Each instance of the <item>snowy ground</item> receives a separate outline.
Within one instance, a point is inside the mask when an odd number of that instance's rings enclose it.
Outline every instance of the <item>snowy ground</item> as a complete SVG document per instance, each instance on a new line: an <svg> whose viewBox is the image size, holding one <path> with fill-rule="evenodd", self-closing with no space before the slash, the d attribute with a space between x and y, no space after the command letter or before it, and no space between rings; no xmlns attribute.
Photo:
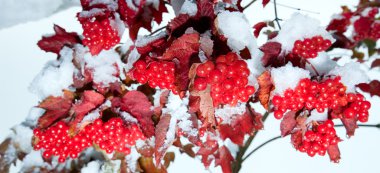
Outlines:
<svg viewBox="0 0 380 173"><path fill-rule="evenodd" d="M39 49L35 44L43 34L51 33L53 24L57 24L65 28L69 31L76 31L81 32L81 28L75 17L76 12L80 10L77 6L60 12L50 17L38 21L25 23L8 28L0 30L0 77L1 81L0 92L0 109L2 113L3 120L0 121L0 140L3 140L10 131L9 129L14 125L20 122L25 118L29 111L30 107L38 103L38 98L28 91L28 87L33 78L40 70L48 60L54 59L55 55L51 54L47 54ZM291 146L288 138L278 140L266 146L247 159L243 165L242 172L291 172L295 173L307 171L309 173L355 173L359 172L374 173L380 172L380 168L378 165L378 156L380 156L380 131L377 129L371 129L359 128L352 139L347 139L339 145L343 156L340 164L336 164L330 163L328 157L321 157L311 158L302 153L296 152ZM320 0L316 1L296 0L277 0L278 3L287 5L307 10L318 12L320 14L309 13L305 13L320 20L325 25L333 13L340 11L340 5L344 3L351 3L346 5L354 5L357 1L342 1ZM199 160L194 160L184 155L177 153L175 163L170 165L169 172L206 172ZM273 7L272 2L263 10L259 0L245 12L252 25L253 24L264 19L274 19ZM263 142L275 136L279 135L279 122L270 116L265 124L265 130L259 133L252 147L259 145ZM373 107L370 111L370 118L368 124L375 124L380 122L379 114L380 110L376 105L380 104L380 98L375 98L371 100ZM295 10L279 6L278 10L280 18L287 19ZM0 13L0 23L4 23L4 18L4 14ZM340 128L339 132L340 136L344 136L344 130ZM210 169L210 172L220 172L220 169ZM8 0L0 0L0 12L2 4ZM16 14L18 10L12 10ZM16 168L11 172L17 172ZM259 43L263 41L259 38ZM247 0L243 1L247 4ZM371 74L379 76L375 73Z"/></svg>

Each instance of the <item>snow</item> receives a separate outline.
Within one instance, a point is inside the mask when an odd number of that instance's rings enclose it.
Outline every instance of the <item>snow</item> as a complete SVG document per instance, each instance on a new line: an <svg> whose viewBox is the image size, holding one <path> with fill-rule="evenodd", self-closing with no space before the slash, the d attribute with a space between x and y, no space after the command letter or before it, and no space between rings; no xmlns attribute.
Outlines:
<svg viewBox="0 0 380 173"><path fill-rule="evenodd" d="M114 14L115 19L114 20L110 20L110 24L114 30L115 28L117 32L119 37L122 38L123 36L123 34L126 28L125 27L124 23L121 19L119 14L117 13Z"/></svg>
<svg viewBox="0 0 380 173"><path fill-rule="evenodd" d="M368 17L369 13L372 9L373 8L367 8L369 7L365 8L361 13L361 16L366 17Z"/></svg>
<svg viewBox="0 0 380 173"><path fill-rule="evenodd" d="M324 112L320 113L315 109L310 112L310 116L307 118L306 123L306 124L311 122L314 121L324 121L328 119L328 110L326 109L325 108Z"/></svg>
<svg viewBox="0 0 380 173"><path fill-rule="evenodd" d="M265 71L265 67L263 65L261 61L261 58L263 54L259 49L258 52L257 56L252 56L251 59L244 60L247 64L248 70L249 68L250 73L248 77L248 85L254 86L257 90L258 86L258 83L256 78L260 75Z"/></svg>
<svg viewBox="0 0 380 173"><path fill-rule="evenodd" d="M182 6L185 1L186 0L174 0L176 1L171 1L170 3L176 16L180 15L179 14L179 10L180 11Z"/></svg>
<svg viewBox="0 0 380 173"><path fill-rule="evenodd" d="M12 141L22 152L27 153L31 152L32 151L32 147L31 145L33 133L32 129L21 124L19 125L17 125L12 128L13 134L11 135Z"/></svg>
<svg viewBox="0 0 380 173"><path fill-rule="evenodd" d="M275 90L273 91L273 95L278 95L283 96L285 90L289 89L293 89L297 86L299 81L302 79L306 78L310 78L310 72L306 70L297 67L293 67L293 66L289 61L289 63L282 67L276 68L272 68L271 73L272 80L275 87Z"/></svg>
<svg viewBox="0 0 380 173"><path fill-rule="evenodd" d="M160 105L161 94L166 91L168 90L164 89L157 89L155 93L152 97L153 97L153 108L160 107L161 103Z"/></svg>
<svg viewBox="0 0 380 173"><path fill-rule="evenodd" d="M137 123L138 123L137 119L132 116L127 112L122 111L121 113L120 111L120 114L126 122Z"/></svg>
<svg viewBox="0 0 380 173"><path fill-rule="evenodd" d="M135 147L132 147L131 149L131 153L125 157L127 158L125 159L129 168L131 172L136 172L137 167L135 166L137 166L137 162L141 155L138 152Z"/></svg>
<svg viewBox="0 0 380 173"><path fill-rule="evenodd" d="M89 162L86 166L81 169L81 173L98 173L100 172L100 168L101 166L99 161L93 161Z"/></svg>
<svg viewBox="0 0 380 173"><path fill-rule="evenodd" d="M219 108L215 109L215 116L222 119L223 120L221 124L231 124L232 121L234 116L237 114L240 115L244 113L245 113L246 109L246 105L242 103L239 103L235 106L226 105L222 108Z"/></svg>
<svg viewBox="0 0 380 173"><path fill-rule="evenodd" d="M106 10L101 8L92 8L91 10L85 11L80 12L78 16L81 18L90 18L96 16L101 16L106 14Z"/></svg>
<svg viewBox="0 0 380 173"><path fill-rule="evenodd" d="M194 16L196 15L198 10L197 8L197 4L195 3L191 0L185 0L179 12L181 14L188 14L190 16Z"/></svg>
<svg viewBox="0 0 380 173"><path fill-rule="evenodd" d="M75 68L72 62L73 58L73 50L69 48L65 47L59 52L61 56L59 60L55 60L49 61L38 75L34 79L31 84L29 88L30 91L38 95L39 99L43 99L49 96L61 96L63 92L61 91L65 89L67 90L71 88L69 88L73 83L73 76Z"/></svg>
<svg viewBox="0 0 380 173"><path fill-rule="evenodd" d="M319 75L324 75L326 74L335 67L337 66L337 63L331 59L327 53L325 52L320 52L316 58L310 58L307 60L311 63L309 64L309 63L306 63L306 69L310 71L311 75L315 76L317 75L315 71L317 71ZM313 66L315 69L315 70L313 69L312 66ZM313 65L311 66L310 64L312 64Z"/></svg>
<svg viewBox="0 0 380 173"><path fill-rule="evenodd" d="M32 126L36 126L39 118L41 116L45 113L46 110L41 108L36 107L32 107L29 111L29 113L27 117L26 116L26 121L25 121L28 125Z"/></svg>
<svg viewBox="0 0 380 173"><path fill-rule="evenodd" d="M227 45L234 51L238 53L242 50L247 47L249 50L252 57L253 57L257 56L258 52L258 48L255 37L254 38L251 26L243 13L237 12L221 11L223 12L219 13L216 20L217 26L218 31L222 34L227 38Z"/></svg>
<svg viewBox="0 0 380 173"><path fill-rule="evenodd" d="M237 154L237 153L239 150L239 146L231 141L228 137L224 142L224 144L229 150L231 154L235 159Z"/></svg>
<svg viewBox="0 0 380 173"><path fill-rule="evenodd" d="M141 36L139 35L135 43L135 46L138 47L143 47L156 40L163 38L167 35L166 31L162 31L157 34L152 36L148 35Z"/></svg>
<svg viewBox="0 0 380 173"><path fill-rule="evenodd" d="M29 168L34 168L34 171L39 172L39 168L42 167L50 168L50 165L46 162L43 161L41 150L37 151L32 150L31 152L26 155L22 163L22 167L20 172L26 172L24 171L31 169Z"/></svg>
<svg viewBox="0 0 380 173"><path fill-rule="evenodd" d="M331 35L330 33L326 31L324 27L320 26L320 22L316 19L310 17L299 13L294 13L290 19L286 20L282 26L282 29L281 29L276 37L271 40L282 44L282 49L283 53L287 53L292 51L294 44L295 40L302 40L306 38L311 38L311 37L321 35L324 39L328 39L333 43L335 40Z"/></svg>
<svg viewBox="0 0 380 173"><path fill-rule="evenodd" d="M128 72L133 68L133 64L140 58L140 54L138 52L136 48L134 48L130 53L127 60L127 64L124 67L125 71Z"/></svg>
<svg viewBox="0 0 380 173"><path fill-rule="evenodd" d="M341 78L341 82L347 87L346 89L346 93L351 93L355 92L355 86L360 83L364 83L369 81L369 79L367 75L360 67L360 63L356 62L351 62L349 63L348 63L343 66L338 66L336 67L327 74L329 75L336 76L340 76Z"/></svg>
<svg viewBox="0 0 380 173"><path fill-rule="evenodd" d="M110 83L115 82L119 80L119 76L115 76L115 74L119 73L121 78L125 78L120 70L123 69L124 63L121 62L120 55L114 50L110 50L106 51L101 51L97 56L93 56L89 53L84 54L84 59L86 68L88 68L92 70L93 77L93 81L98 84L101 84L106 87L109 86ZM117 65L118 69L114 66Z"/></svg>

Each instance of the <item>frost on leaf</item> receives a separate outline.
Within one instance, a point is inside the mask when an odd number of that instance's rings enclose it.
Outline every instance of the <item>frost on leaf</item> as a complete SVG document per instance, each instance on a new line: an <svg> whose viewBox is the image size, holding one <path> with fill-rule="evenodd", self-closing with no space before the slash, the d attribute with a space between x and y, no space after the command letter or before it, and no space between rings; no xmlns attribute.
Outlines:
<svg viewBox="0 0 380 173"><path fill-rule="evenodd" d="M72 107L72 102L74 98L74 93L65 90L63 96L57 97L51 96L47 98L38 105L38 107L46 110L46 112L39 118L38 122L38 126L43 129L48 127L57 121L62 118L67 117L71 107Z"/></svg>
<svg viewBox="0 0 380 173"><path fill-rule="evenodd" d="M50 36L43 36L42 38L37 44L41 49L47 52L52 52L58 54L59 54L60 50L65 46L72 47L76 44L81 42L81 41L77 33L73 32L66 32L66 30L61 27L57 25L54 25L54 28L55 34Z"/></svg>
<svg viewBox="0 0 380 173"><path fill-rule="evenodd" d="M223 146L221 147L220 147L218 151L219 151L218 156L215 160L215 165L220 165L223 171L223 173L232 173L232 169L231 164L234 160L234 159L227 147Z"/></svg>
<svg viewBox="0 0 380 173"><path fill-rule="evenodd" d="M163 116L162 116L156 127L155 138L155 154L156 164L159 165L160 165L161 161L161 159L164 155L169 146L170 145L165 145L165 140L167 140L167 133L172 133L167 131L171 130L170 129L170 123L172 118L173 117L169 115L165 115Z"/></svg>
<svg viewBox="0 0 380 173"><path fill-rule="evenodd" d="M376 80L373 80L369 83L364 83L358 84L358 87L363 91L368 93L372 96L374 96L375 95L380 97L380 81Z"/></svg>
<svg viewBox="0 0 380 173"><path fill-rule="evenodd" d="M119 105L121 110L124 111L129 112L132 116L136 118L140 124L143 132L145 136L149 138L150 137L154 135L154 126L152 118L153 112L150 108L152 107L152 105L145 94L139 91L130 91L124 95L120 101ZM116 101L112 103L116 105L117 107L117 101Z"/></svg>
<svg viewBox="0 0 380 173"><path fill-rule="evenodd" d="M187 89L189 82L189 78L188 74L190 69L190 60L191 56L198 53L200 44L199 41L199 34L195 33L191 33L193 34L185 34L174 41L173 42L163 55L162 59L167 60L171 60L175 59L178 60L173 62L175 62L178 73L176 73L176 78L175 83L178 88L179 91L183 91Z"/></svg>
<svg viewBox="0 0 380 173"><path fill-rule="evenodd" d="M269 110L269 106L270 96L271 91L275 88L272 87L274 87L271 81L270 71L266 71L265 72L261 74L258 78L259 89L258 90L258 97L260 102L263 106L265 109Z"/></svg>
<svg viewBox="0 0 380 173"><path fill-rule="evenodd" d="M329 156L331 161L335 163L338 163L341 157L340 156L340 151L338 147L338 145L331 145L327 148L327 152Z"/></svg>
<svg viewBox="0 0 380 173"><path fill-rule="evenodd" d="M297 125L296 116L296 112L292 111L288 111L284 116L283 120L281 121L280 128L281 132L281 136L286 136L291 133L291 132L295 127Z"/></svg>
<svg viewBox="0 0 380 173"><path fill-rule="evenodd" d="M75 114L74 126L75 125L83 120L84 116L92 110L96 108L104 102L104 96L94 91L90 90L85 90L87 91L84 91L82 96L81 97L81 101L72 106Z"/></svg>

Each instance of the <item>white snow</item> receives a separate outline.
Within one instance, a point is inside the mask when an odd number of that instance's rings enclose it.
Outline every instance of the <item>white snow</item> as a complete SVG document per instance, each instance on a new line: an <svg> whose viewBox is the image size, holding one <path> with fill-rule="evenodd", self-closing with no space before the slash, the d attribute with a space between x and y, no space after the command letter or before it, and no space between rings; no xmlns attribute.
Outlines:
<svg viewBox="0 0 380 173"><path fill-rule="evenodd" d="M81 173L100 173L100 169L101 165L99 161L92 161L90 162L89 162L86 166L81 169Z"/></svg>
<svg viewBox="0 0 380 173"><path fill-rule="evenodd" d="M148 35L144 35L144 36L139 35L135 43L135 46L138 47L143 47L154 41L162 38L166 36L167 35L166 31L162 31L157 34L152 36Z"/></svg>
<svg viewBox="0 0 380 173"><path fill-rule="evenodd" d="M121 71L123 68L124 64L125 63L121 62L120 55L114 50L110 50L106 51L101 51L97 56L93 56L89 53L84 54L85 67L91 69L92 71L93 77L93 81L98 84L101 84L106 87L109 86L109 83L115 82L119 80L119 77L123 79L125 77ZM120 76L116 76L114 75L119 72ZM114 66L117 65L118 69Z"/></svg>
<svg viewBox="0 0 380 173"><path fill-rule="evenodd" d="M125 71L128 72L133 68L133 64L140 58L140 54L138 52L136 48L134 48L130 53L127 60L127 64L124 67Z"/></svg>
<svg viewBox="0 0 380 173"><path fill-rule="evenodd" d="M234 12L224 11L220 13L219 13L216 20L217 28L219 32L227 38L227 45L234 51L238 53L242 50L247 47L249 50L252 57L255 57L258 53L258 48L255 37L253 35L252 28L248 21L243 13L238 12Z"/></svg>
<svg viewBox="0 0 380 173"><path fill-rule="evenodd" d="M324 75L326 74L335 67L337 66L337 63L331 59L327 53L325 52L320 52L316 58L310 58L307 60L311 63L309 64L309 63L306 63L306 69L310 71L311 75L315 76L317 75L315 71L317 71L319 75ZM313 66L315 69L315 70L313 69L312 66ZM311 66L310 64L312 64L313 65Z"/></svg>
<svg viewBox="0 0 380 173"><path fill-rule="evenodd" d="M367 75L360 67L360 63L356 62L352 62L348 63L343 66L338 66L336 67L327 74L330 75L335 76L339 76L341 77L341 81L347 88L346 92L349 93L355 92L355 86L360 83L364 83L369 81L369 79Z"/></svg>
<svg viewBox="0 0 380 173"><path fill-rule="evenodd" d="M198 8L197 10L197 5L194 1L190 0L185 0L185 1L182 6L179 12L181 14L188 14L190 16L195 16L197 14Z"/></svg>
<svg viewBox="0 0 380 173"><path fill-rule="evenodd" d="M34 79L31 84L29 88L31 92L36 93L41 100L49 96L61 96L63 92L62 91L63 89L70 90L69 86L73 84L73 76L75 68L72 62L73 58L73 50L69 48L65 47L59 52L61 56L59 60L55 60L49 61L36 77Z"/></svg>
<svg viewBox="0 0 380 173"><path fill-rule="evenodd" d="M30 108L28 116L26 118L26 123L28 123L28 125L35 126L36 126L39 118L41 116L45 113L46 110L41 108L35 107L31 107L33 108Z"/></svg>
<svg viewBox="0 0 380 173"><path fill-rule="evenodd" d="M32 145L31 145L33 133L32 129L21 124L17 125L12 128L13 133L11 136L13 144L19 148L22 152L27 153L31 152L32 148Z"/></svg>
<svg viewBox="0 0 380 173"><path fill-rule="evenodd" d="M156 91L154 95L152 96L153 98L153 108L158 107L160 107L161 103L160 105L161 94L166 91L168 90L164 89L156 89Z"/></svg>
<svg viewBox="0 0 380 173"><path fill-rule="evenodd" d="M315 109L310 112L310 116L307 118L306 123L306 124L311 122L314 121L324 121L328 119L328 110L326 109L325 108L324 112L320 113Z"/></svg>
<svg viewBox="0 0 380 173"><path fill-rule="evenodd" d="M39 168L45 168L45 167L49 169L50 167L50 165L46 162L43 161L41 150L37 151L32 150L31 152L26 155L22 163L21 173L22 172L24 172L32 168L34 168L34 171L39 172Z"/></svg>
<svg viewBox="0 0 380 173"><path fill-rule="evenodd" d="M220 118L223 120L222 123L223 124L231 124L232 121L234 116L236 115L240 115L244 113L245 113L246 109L246 105L242 103L239 103L235 106L225 105L223 108L219 108L215 109L215 116Z"/></svg>
<svg viewBox="0 0 380 173"><path fill-rule="evenodd" d="M239 146L231 141L228 137L224 142L224 146L226 146L230 152L233 157L236 158L236 155L239 150Z"/></svg>
<svg viewBox="0 0 380 173"><path fill-rule="evenodd" d="M125 159L127 163L128 167L129 168L131 172L138 172L136 171L137 167L137 162L141 155L138 153L135 147L132 147L131 149L131 153L128 155L127 155Z"/></svg>
<svg viewBox="0 0 380 173"><path fill-rule="evenodd" d="M306 70L302 69L298 67L293 67L293 66L289 61L289 63L282 67L276 68L272 68L271 73L272 81L275 87L275 89L273 92L274 95L278 95L283 96L284 92L288 89L294 89L298 84L300 80L306 78L310 78L310 72Z"/></svg>
<svg viewBox="0 0 380 173"><path fill-rule="evenodd" d="M325 27L320 26L320 22L316 19L310 17L299 13L294 13L290 19L286 20L282 26L282 29L281 29L276 37L271 40L282 44L282 49L283 53L287 53L293 50L294 42L297 40L302 40L306 38L311 38L311 37L320 35L321 36L325 39L329 39L332 43L336 40L331 36L331 34L325 30Z"/></svg>
<svg viewBox="0 0 380 173"><path fill-rule="evenodd" d="M121 113L120 111L120 114L123 118L125 121L133 123L138 123L137 119L132 116L127 112L122 111Z"/></svg>
<svg viewBox="0 0 380 173"><path fill-rule="evenodd" d="M248 77L248 85L254 86L257 90L258 86L258 83L256 78L260 75L265 71L265 67L263 65L261 61L261 58L263 54L259 49L258 52L257 56L251 56L251 59L244 60L247 64L248 70L249 68L250 73Z"/></svg>
<svg viewBox="0 0 380 173"><path fill-rule="evenodd" d="M368 7L366 8L361 12L361 16L368 17L369 13L372 9L373 8Z"/></svg>

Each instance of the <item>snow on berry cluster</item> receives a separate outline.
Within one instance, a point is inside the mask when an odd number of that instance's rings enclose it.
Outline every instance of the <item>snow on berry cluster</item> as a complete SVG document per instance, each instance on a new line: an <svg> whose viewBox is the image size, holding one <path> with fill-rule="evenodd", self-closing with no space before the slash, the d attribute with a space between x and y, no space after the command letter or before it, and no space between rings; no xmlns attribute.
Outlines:
<svg viewBox="0 0 380 173"><path fill-rule="evenodd" d="M231 52L231 53L217 57L216 62L208 61L204 63L199 65L196 70L197 77L194 81L194 88L199 91L205 90L208 84L211 85L211 96L213 99L213 103L215 107L221 104L225 104L236 105L238 101L243 102L247 102L251 95L255 93L255 88L248 84L248 77L250 74L250 72L245 61L240 59L237 54Z"/></svg>
<svg viewBox="0 0 380 173"><path fill-rule="evenodd" d="M329 147L333 145L337 145L341 140L336 134L336 130L334 128L334 124L332 120L326 120L325 122L317 123L312 125L311 129L306 131L302 140L301 144L295 145L294 146L295 148L301 152L306 153L311 157L313 157L317 154L321 156L325 155L328 148Z"/></svg>
<svg viewBox="0 0 380 173"><path fill-rule="evenodd" d="M126 126L121 118L113 118L104 123L101 119L96 119L93 123L89 124L77 134L73 136L69 134L69 126L62 121L59 122L45 130L35 129L34 131L34 135L36 139L36 143L33 149L38 150L43 149L43 157L47 159L54 155L59 157L58 161L62 163L69 157L75 159L85 149L95 144L99 146L99 148L110 154L116 151L123 153L127 155L131 152L130 147L135 145L137 140L141 139L145 139L145 137L137 125Z"/></svg>
<svg viewBox="0 0 380 173"><path fill-rule="evenodd" d="M311 38L307 38L303 40L298 40L294 42L294 46L292 52L294 54L304 58L316 58L318 54L318 52L321 52L327 50L331 45L332 44L330 40L329 39L325 39L321 36L315 36Z"/></svg>
<svg viewBox="0 0 380 173"><path fill-rule="evenodd" d="M175 65L173 62L159 61L153 61L148 64L144 61L143 60L139 60L134 63L134 67L132 70L132 74L135 79L140 83L143 84L148 83L148 84L151 88L155 88L158 87L161 89L168 89L174 91L175 91L175 87L174 83L175 79Z"/></svg>

